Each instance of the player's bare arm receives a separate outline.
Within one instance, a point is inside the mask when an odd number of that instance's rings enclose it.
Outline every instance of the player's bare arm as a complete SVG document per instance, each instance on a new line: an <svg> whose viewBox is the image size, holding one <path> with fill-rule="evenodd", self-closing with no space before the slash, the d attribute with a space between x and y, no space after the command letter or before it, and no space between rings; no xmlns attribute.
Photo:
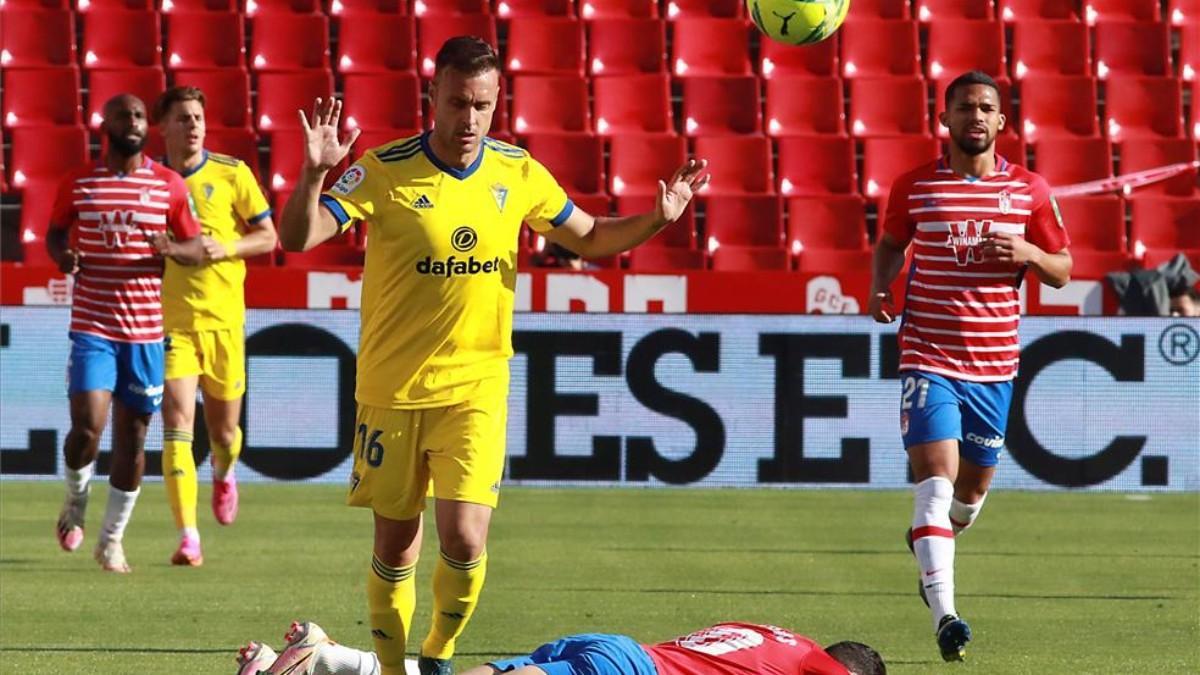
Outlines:
<svg viewBox="0 0 1200 675"><path fill-rule="evenodd" d="M201 264L207 260L207 256L203 236L197 236L177 242L164 233L156 233L149 236L151 246L156 253L164 257L170 257L176 262L182 265L192 266Z"/></svg>
<svg viewBox="0 0 1200 675"><path fill-rule="evenodd" d="M874 251L872 283L867 311L878 323L891 323L895 317L894 302L890 288L903 266L907 244L899 242L890 234L885 232L881 235Z"/></svg>
<svg viewBox="0 0 1200 675"><path fill-rule="evenodd" d="M68 234L66 228L51 228L46 237L46 247L48 253L60 271L66 274L76 274L79 270L79 253L69 247Z"/></svg>
<svg viewBox="0 0 1200 675"><path fill-rule="evenodd" d="M301 174L296 187L284 207L279 227L279 239L284 249L290 251L306 251L338 234L338 224L331 213L319 207L321 189L328 172L346 157L360 132L357 128L349 133L343 143L338 140L338 132L342 103L335 99L323 100L319 98L314 103L311 124L304 111L298 111L305 141L305 156Z"/></svg>
<svg viewBox="0 0 1200 675"><path fill-rule="evenodd" d="M1021 265L1028 265L1043 283L1055 288L1062 288L1069 281L1073 262L1069 250L1065 248L1055 253L1049 253L1020 236L1002 232L991 232L986 235L983 248L985 259Z"/></svg>
<svg viewBox="0 0 1200 675"><path fill-rule="evenodd" d="M243 237L235 242L225 243L220 242L206 235L202 237L207 260L211 262L227 259L243 259L270 252L274 250L278 241L278 236L272 219L268 216L252 224L247 224Z"/></svg>
<svg viewBox="0 0 1200 675"><path fill-rule="evenodd" d="M586 258L594 258L612 255L631 249L649 239L682 215L695 194L709 182L710 176L705 171L707 160L690 159L667 181L659 181L655 211L624 217L594 217L577 208L560 226L545 234L546 238Z"/></svg>

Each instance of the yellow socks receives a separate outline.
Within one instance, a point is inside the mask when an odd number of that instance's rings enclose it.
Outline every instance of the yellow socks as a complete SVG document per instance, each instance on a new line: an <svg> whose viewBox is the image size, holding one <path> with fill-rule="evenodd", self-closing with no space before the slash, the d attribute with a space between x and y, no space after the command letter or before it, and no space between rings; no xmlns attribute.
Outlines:
<svg viewBox="0 0 1200 675"><path fill-rule="evenodd" d="M192 450L193 434L189 431L168 428L164 433L162 468L167 495L177 529L189 528L195 531L197 522L197 485L196 468Z"/></svg>
<svg viewBox="0 0 1200 675"><path fill-rule="evenodd" d="M236 462L241 453L243 442L243 431L237 426L233 441L228 447L224 447L215 441L211 442L212 455L214 478L218 480L224 480Z"/></svg>
<svg viewBox="0 0 1200 675"><path fill-rule="evenodd" d="M454 652L456 638L461 635L475 609L482 590L486 574L487 556L486 552L477 559L468 563L452 560L442 553L435 569L433 580L434 607L430 631L421 648L420 655L440 659L449 659Z"/></svg>
<svg viewBox="0 0 1200 675"><path fill-rule="evenodd" d="M415 578L416 561L405 567L390 567L373 556L371 570L368 574L367 591L371 630L376 653L382 668L382 675L405 675L405 654L407 639L416 603Z"/></svg>

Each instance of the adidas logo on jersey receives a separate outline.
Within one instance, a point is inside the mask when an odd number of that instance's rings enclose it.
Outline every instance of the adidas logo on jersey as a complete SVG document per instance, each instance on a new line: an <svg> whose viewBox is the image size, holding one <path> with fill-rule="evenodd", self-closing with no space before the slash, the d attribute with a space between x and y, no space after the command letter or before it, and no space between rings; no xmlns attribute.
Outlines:
<svg viewBox="0 0 1200 675"><path fill-rule="evenodd" d="M429 209L435 207L432 202L425 194L421 194L412 204L412 208L417 209Z"/></svg>

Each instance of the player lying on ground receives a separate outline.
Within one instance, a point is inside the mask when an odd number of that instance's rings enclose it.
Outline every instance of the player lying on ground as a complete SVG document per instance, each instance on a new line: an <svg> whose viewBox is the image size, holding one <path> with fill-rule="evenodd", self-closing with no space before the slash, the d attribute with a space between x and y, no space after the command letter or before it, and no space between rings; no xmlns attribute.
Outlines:
<svg viewBox="0 0 1200 675"><path fill-rule="evenodd" d="M1067 283L1072 265L1067 235L1045 179L995 154L995 137L1005 123L996 82L978 70L955 78L946 91L946 109L940 120L950 133L949 155L897 178L888 201L882 235L876 249L869 311L878 322L891 323L895 315L889 288L905 263L905 250L912 244L913 258L900 333L901 432L916 483L913 515L907 541L918 562L921 596L929 606L939 649L945 660L961 660L972 631L957 614L954 601L955 536L973 523L983 505L1002 449L1019 353L1020 285L1027 272L1056 289Z"/></svg>
<svg viewBox="0 0 1200 675"><path fill-rule="evenodd" d="M587 257L603 257L631 249L678 219L707 178L704 161L690 161L660 186L654 211L627 217L593 217L575 206L548 171L523 149L486 137L499 96L500 60L493 47L475 37L450 38L437 53L430 91L433 130L364 151L327 192L320 192L327 173L347 156L358 131L339 141L341 102L317 100L311 119L299 112L306 142L301 177L280 218L280 238L286 250L307 250L363 222L370 228L362 282L361 334L357 365L354 463L346 502L374 511L373 557L366 584L371 632L384 675L402 674L416 600L415 574L421 545L422 518L431 482L440 550L432 572L433 606L431 628L420 645L418 664L423 675L452 673L451 656L480 599L488 564L486 545L492 512L498 503L504 462L509 367L519 233L524 222L554 242Z"/></svg>
<svg viewBox="0 0 1200 675"><path fill-rule="evenodd" d="M886 675L886 666L878 653L863 643L843 641L822 649L814 640L775 626L740 623L722 623L667 642L646 646L624 635L588 634L570 636L542 645L529 655L496 661L464 671L461 675L492 675L511 672L515 675L703 675L717 673L724 675ZM238 652L238 675L379 675L381 671L376 655L336 644L314 622L293 623L285 638L288 645L278 657L270 647L254 641Z"/></svg>
<svg viewBox="0 0 1200 675"><path fill-rule="evenodd" d="M68 369L71 428L64 442L67 495L56 525L57 542L65 551L76 551L82 543L90 480L111 406L113 419L109 502L93 556L106 571L130 572L121 542L140 490L144 465L144 442L151 417L161 404L163 393L163 335L161 292L164 257L189 266L204 261L203 246L186 187L180 175L142 155L148 129L145 104L135 96L123 93L105 102L101 129L109 144L101 160L69 173L60 184L46 238L47 251L62 272L74 275Z"/></svg>

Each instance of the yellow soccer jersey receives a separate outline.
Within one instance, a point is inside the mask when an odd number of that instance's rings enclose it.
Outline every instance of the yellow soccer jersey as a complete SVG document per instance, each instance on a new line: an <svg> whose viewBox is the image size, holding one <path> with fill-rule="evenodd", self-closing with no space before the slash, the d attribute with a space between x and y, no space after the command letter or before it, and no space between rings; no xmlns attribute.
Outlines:
<svg viewBox="0 0 1200 675"><path fill-rule="evenodd" d="M245 307L244 297L245 263L242 259L228 259L198 266L183 266L168 258L163 280L163 309L164 327L168 331L234 328L244 325ZM203 233L224 244L234 243L242 237L241 223L253 224L271 215L270 207L249 167L242 161L230 156L205 151L201 164L188 172L182 173L192 198Z"/></svg>
<svg viewBox="0 0 1200 675"><path fill-rule="evenodd" d="M361 307L361 329L356 395L359 403L381 408L421 408L451 405L507 387L519 228L526 221L537 231L546 231L564 222L575 207L547 170L520 148L486 138L476 162L462 171L446 166L432 154L427 133L372 149L361 157L320 200L344 230L360 219L369 223Z"/></svg>

